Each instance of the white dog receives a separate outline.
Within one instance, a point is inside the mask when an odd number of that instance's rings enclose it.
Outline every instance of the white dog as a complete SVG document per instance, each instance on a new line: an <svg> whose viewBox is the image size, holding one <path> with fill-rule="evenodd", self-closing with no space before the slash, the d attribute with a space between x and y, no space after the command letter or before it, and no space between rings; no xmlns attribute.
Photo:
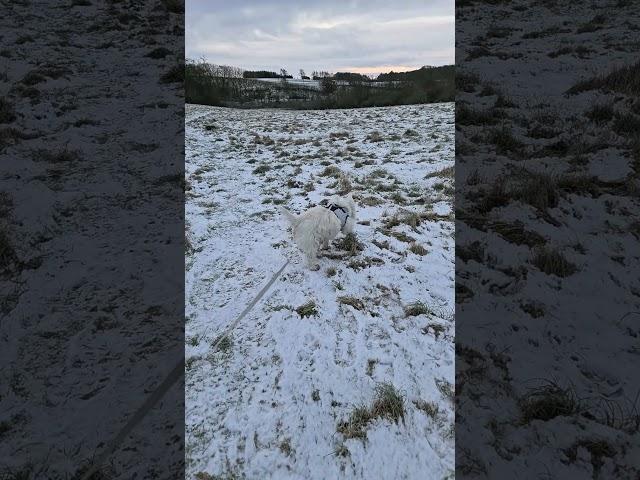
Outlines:
<svg viewBox="0 0 640 480"><path fill-rule="evenodd" d="M356 206L351 194L345 197L335 196L321 201L319 205L313 207L298 216L281 206L280 209L291 225L293 230L293 240L305 256L310 270L318 270L317 255L321 248L328 248L330 242L341 232L345 234L353 232L356 220Z"/></svg>

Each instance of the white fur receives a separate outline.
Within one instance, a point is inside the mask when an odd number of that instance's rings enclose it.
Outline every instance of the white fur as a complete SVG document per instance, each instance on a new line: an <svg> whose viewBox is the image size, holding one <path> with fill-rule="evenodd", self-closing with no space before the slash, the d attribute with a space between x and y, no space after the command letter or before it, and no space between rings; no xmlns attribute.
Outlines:
<svg viewBox="0 0 640 480"><path fill-rule="evenodd" d="M299 215L295 215L283 207L279 208L292 226L294 242L305 256L309 269L318 270L317 255L321 248L328 248L329 244L341 231L341 223L334 212L323 206L315 206ZM344 208L348 211L349 215L342 231L344 233L352 233L356 222L356 212L355 203L350 193L347 197L332 196L328 202Z"/></svg>

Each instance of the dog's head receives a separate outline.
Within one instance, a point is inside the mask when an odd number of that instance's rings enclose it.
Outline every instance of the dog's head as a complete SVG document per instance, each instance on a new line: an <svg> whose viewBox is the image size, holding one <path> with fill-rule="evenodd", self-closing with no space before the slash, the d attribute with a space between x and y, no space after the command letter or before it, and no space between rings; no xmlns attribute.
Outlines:
<svg viewBox="0 0 640 480"><path fill-rule="evenodd" d="M356 206L351 193L345 196L334 195L328 198L323 199L320 203L320 205L325 206L332 204L336 205L343 208L347 210L351 218L355 220L356 214Z"/></svg>

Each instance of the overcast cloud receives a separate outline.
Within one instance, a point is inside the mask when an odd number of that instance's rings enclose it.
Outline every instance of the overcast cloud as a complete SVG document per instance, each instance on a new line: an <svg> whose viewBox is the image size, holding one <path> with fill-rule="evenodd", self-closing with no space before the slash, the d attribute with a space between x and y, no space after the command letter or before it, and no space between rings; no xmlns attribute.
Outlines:
<svg viewBox="0 0 640 480"><path fill-rule="evenodd" d="M375 74L392 70L399 71L415 69L425 65L445 65L454 63L454 0L413 1L297 0L252 1L232 0L213 1L197 0L186 0L186 57L193 59L205 58L210 63L230 65L252 70L266 70L277 71L282 68L297 77L300 67L308 73L314 70L347 71Z"/></svg>

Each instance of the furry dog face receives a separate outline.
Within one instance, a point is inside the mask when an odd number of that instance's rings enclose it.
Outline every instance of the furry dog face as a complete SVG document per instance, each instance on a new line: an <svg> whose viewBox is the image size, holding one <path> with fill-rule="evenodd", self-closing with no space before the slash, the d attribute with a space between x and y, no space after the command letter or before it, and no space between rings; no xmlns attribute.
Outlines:
<svg viewBox="0 0 640 480"><path fill-rule="evenodd" d="M334 205L340 207L348 214L345 225L341 230L343 234L352 233L356 222L356 206L351 193L345 197L335 195L327 199L322 200L319 204L324 204L327 206Z"/></svg>
<svg viewBox="0 0 640 480"><path fill-rule="evenodd" d="M280 209L291 225L293 230L293 239L297 246L305 256L309 269L318 270L317 255L321 248L328 248L330 242L341 232L345 234L353 232L356 220L356 206L351 194L345 197L333 196L320 202L320 205L311 208L299 215L295 215L281 206Z"/></svg>

